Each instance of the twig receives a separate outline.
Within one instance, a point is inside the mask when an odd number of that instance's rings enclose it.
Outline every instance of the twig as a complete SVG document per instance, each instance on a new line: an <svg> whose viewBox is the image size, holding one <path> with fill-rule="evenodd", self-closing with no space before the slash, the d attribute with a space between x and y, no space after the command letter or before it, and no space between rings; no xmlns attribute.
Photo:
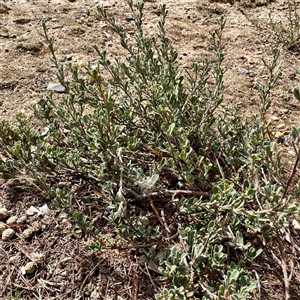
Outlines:
<svg viewBox="0 0 300 300"><path fill-rule="evenodd" d="M286 185L285 188L282 198L283 199L285 198L290 184L296 172L296 169L300 159L300 147L297 153L297 157L292 169Z"/></svg>
<svg viewBox="0 0 300 300"><path fill-rule="evenodd" d="M258 285L258 299L260 300L261 298L261 287L260 278L257 272L255 271L257 270L253 270L253 274L254 273L258 283L257 287Z"/></svg>
<svg viewBox="0 0 300 300"><path fill-rule="evenodd" d="M154 242L152 243L146 244L134 245L130 245L121 247L117 246L105 247L102 249L116 249L120 251L125 250L131 249L135 249L148 248L157 245L162 245L164 242L169 241L175 238L180 234L178 233L177 233L173 235L165 238L163 240Z"/></svg>
<svg viewBox="0 0 300 300"><path fill-rule="evenodd" d="M139 278L137 270L137 268L135 265L133 269L133 273L132 290L132 300L137 300L138 298L138 292Z"/></svg>
<svg viewBox="0 0 300 300"><path fill-rule="evenodd" d="M211 194L206 192L201 191L187 190L165 190L166 193L175 194L182 194L196 196L202 196L208 198L212 195Z"/></svg>
<svg viewBox="0 0 300 300"><path fill-rule="evenodd" d="M150 274L149 271L147 264L145 262L145 266L147 273L147 274L156 292L157 292L157 288L154 283Z"/></svg>
<svg viewBox="0 0 300 300"><path fill-rule="evenodd" d="M163 196L166 194L172 195L172 197L176 196L178 194L188 195L197 197L202 196L205 198L208 198L212 195L209 193L201 191L189 190L165 190L161 192L154 192L147 194L143 194L141 195L130 189L126 188L125 190L132 194L134 197L135 198L130 201L135 201L144 199L148 197L154 197Z"/></svg>
<svg viewBox="0 0 300 300"><path fill-rule="evenodd" d="M290 280L293 272L292 270L290 275L288 275L287 266L285 258L285 254L283 249L282 240L277 230L277 241L280 253L281 259L281 260L275 256L275 255L272 251L272 254L276 261L278 262L282 269L285 289L285 300L287 300L291 299L290 290Z"/></svg>
<svg viewBox="0 0 300 300"><path fill-rule="evenodd" d="M161 210L161 218L166 229L166 230L168 233L169 235L171 232L171 230L170 230L168 225L165 219L165 215L163 210Z"/></svg>
<svg viewBox="0 0 300 300"><path fill-rule="evenodd" d="M171 232L166 223L164 223L157 210L151 197L148 197L148 198L150 202L150 204L155 214L162 226L164 226L164 227L168 234L172 233Z"/></svg>
<svg viewBox="0 0 300 300"><path fill-rule="evenodd" d="M159 244L162 242L153 242L153 243L137 245L130 245L122 247L115 246L107 247L103 248L106 249L116 249L121 251L122 250L134 249L134 248L138 249L143 248L148 248Z"/></svg>
<svg viewBox="0 0 300 300"><path fill-rule="evenodd" d="M99 265L104 262L104 259L102 259L99 263L98 262L85 278L80 287L79 292L78 290L79 298L77 299L79 299L83 296L79 296L82 295L82 291L86 283L86 282L88 279L94 272Z"/></svg>
<svg viewBox="0 0 300 300"><path fill-rule="evenodd" d="M105 292L105 296L104 299L109 299L107 297L108 293L109 283L110 283L110 279L108 276L107 283Z"/></svg>

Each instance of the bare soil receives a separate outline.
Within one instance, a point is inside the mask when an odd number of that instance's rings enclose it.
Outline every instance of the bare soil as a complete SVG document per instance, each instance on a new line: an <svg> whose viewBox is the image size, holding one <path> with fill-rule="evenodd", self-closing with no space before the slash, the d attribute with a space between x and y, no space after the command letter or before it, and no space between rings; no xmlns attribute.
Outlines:
<svg viewBox="0 0 300 300"><path fill-rule="evenodd" d="M39 207L50 201L20 188L23 183L15 180L0 181L0 207L7 207L11 216L28 216L24 223L5 225L16 230L16 237L9 241L0 241L0 299L11 299L19 294L19 299L154 299L154 295L164 283L159 281L159 275L139 263L138 251L131 250L120 252L94 253L83 248L90 240L75 233L75 224L67 217L62 217L56 210L51 208L51 213L31 216L26 215L26 211L30 206ZM42 29L42 21L46 22L49 36L53 37L57 56L61 64L73 63L82 68L87 61L96 62L97 57L91 46L96 45L101 49L107 49L110 57L116 57L123 54L117 38L101 19L96 9L96 5L104 5L124 27L129 35L134 35L133 24L125 18L132 16L125 1L64 0L58 1L45 0L33 1L18 0L4 1L0 0L0 119L14 122L16 113L23 111L30 114L29 106L38 100L40 95L47 93L47 84L57 82L55 69L51 64L49 51ZM226 27L224 31L224 47L226 72L225 81L226 85L225 100L228 105L239 105L245 117L250 118L259 111L260 103L255 84L267 78L262 59L271 60L270 46L276 44L276 38L269 25L269 15L271 11L275 20L287 24L288 1L246 0L236 1L176 0L166 0L169 15L166 28L173 45L178 52L180 65L184 69L212 55L209 39L209 32L217 28L219 16L224 15L226 19ZM300 104L292 95L293 88L300 86L294 67L300 67L300 40L289 49L283 47L281 52L282 76L272 94L272 105L268 116L274 137L288 133L293 126L300 126L299 115ZM261 284L261 297L258 290L252 299L285 299L285 293L280 252L275 243L263 246L265 252L251 268ZM300 279L299 258L300 252L299 231L291 227L290 231L285 233L294 238L292 242L286 241L284 251L289 259L288 272L292 272L291 281L291 299L300 300ZM159 1L145 1L144 27L149 34L156 34L156 24L159 20ZM33 275L22 274L19 269L32 259L32 253L42 253L43 257ZM287 145L279 145L287 155L286 169L290 168L293 162L289 159L292 149ZM34 236L28 240L22 238L21 232L28 227L34 227Z"/></svg>

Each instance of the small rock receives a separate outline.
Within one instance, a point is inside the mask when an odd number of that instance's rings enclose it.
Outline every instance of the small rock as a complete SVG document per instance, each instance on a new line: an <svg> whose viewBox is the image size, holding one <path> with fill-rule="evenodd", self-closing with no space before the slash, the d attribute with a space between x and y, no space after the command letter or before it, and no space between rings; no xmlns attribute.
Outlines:
<svg viewBox="0 0 300 300"><path fill-rule="evenodd" d="M81 67L81 68L85 66L86 64L84 61L80 60L81 61L77 61L75 64L76 66Z"/></svg>
<svg viewBox="0 0 300 300"><path fill-rule="evenodd" d="M101 297L100 293L95 290L91 293L90 298L91 296L91 300L94 300L101 299Z"/></svg>
<svg viewBox="0 0 300 300"><path fill-rule="evenodd" d="M28 227L30 228L25 229L22 234L22 237L25 239L29 239L33 236L34 232L33 228L32 227Z"/></svg>
<svg viewBox="0 0 300 300"><path fill-rule="evenodd" d="M7 218L8 216L9 218L9 214L7 209L3 207L4 208L0 208L0 220L3 220Z"/></svg>
<svg viewBox="0 0 300 300"><path fill-rule="evenodd" d="M9 260L10 263L13 263L20 259L20 255L18 253L17 255L10 257Z"/></svg>
<svg viewBox="0 0 300 300"><path fill-rule="evenodd" d="M38 263L39 263L44 259L45 255L40 253L34 252L33 251L30 255L30 258L33 262Z"/></svg>
<svg viewBox="0 0 300 300"><path fill-rule="evenodd" d="M140 219L141 224L144 226L148 226L150 223L149 218L145 216L142 216Z"/></svg>
<svg viewBox="0 0 300 300"><path fill-rule="evenodd" d="M7 229L2 232L2 238L4 241L9 240L10 240L14 237L15 233L15 231L13 229L9 228Z"/></svg>
<svg viewBox="0 0 300 300"><path fill-rule="evenodd" d="M4 223L0 222L0 232L1 236L2 234L6 229L6 225L5 227Z"/></svg>
<svg viewBox="0 0 300 300"><path fill-rule="evenodd" d="M39 210L42 215L49 215L51 214L51 210L49 208L47 204L42 205L44 206L39 207Z"/></svg>
<svg viewBox="0 0 300 300"><path fill-rule="evenodd" d="M271 120L275 121L279 121L281 119L277 116L273 116L272 115Z"/></svg>
<svg viewBox="0 0 300 300"><path fill-rule="evenodd" d="M40 214L40 212L36 207L32 206L30 208L26 210L26 214L31 216L35 214Z"/></svg>
<svg viewBox="0 0 300 300"><path fill-rule="evenodd" d="M282 129L286 127L286 124L282 123L278 125L277 126L278 129Z"/></svg>
<svg viewBox="0 0 300 300"><path fill-rule="evenodd" d="M17 221L18 217L16 216L11 216L6 222L8 225L13 224L15 224Z"/></svg>
<svg viewBox="0 0 300 300"><path fill-rule="evenodd" d="M108 41L111 37L111 35L105 31L103 31L103 33L105 36Z"/></svg>
<svg viewBox="0 0 300 300"><path fill-rule="evenodd" d="M82 14L88 16L90 15L90 11L88 9Z"/></svg>
<svg viewBox="0 0 300 300"><path fill-rule="evenodd" d="M135 19L135 18L131 16L129 17L125 17L125 21L130 22L130 21L134 21Z"/></svg>
<svg viewBox="0 0 300 300"><path fill-rule="evenodd" d="M95 288L93 283L91 282L90 282L85 286L84 291L84 293L87 295L92 295L90 294L94 291L94 287Z"/></svg>
<svg viewBox="0 0 300 300"><path fill-rule="evenodd" d="M65 93L66 90L65 87L58 83L50 83L49 85L48 83L47 90L49 91L53 91L59 93Z"/></svg>
<svg viewBox="0 0 300 300"><path fill-rule="evenodd" d="M21 271L23 275L27 274L29 275L34 273L36 269L36 264L34 262L30 262L28 263L23 267L21 267Z"/></svg>
<svg viewBox="0 0 300 300"><path fill-rule="evenodd" d="M39 231L41 227L39 223L40 222L35 221L31 223L31 227L32 227L34 231Z"/></svg>
<svg viewBox="0 0 300 300"><path fill-rule="evenodd" d="M298 221L294 219L292 222L292 224L294 228L294 229L299 230L300 230L300 225Z"/></svg>
<svg viewBox="0 0 300 300"><path fill-rule="evenodd" d="M239 67L238 70L239 73L246 74L248 73L248 70L244 68Z"/></svg>
<svg viewBox="0 0 300 300"><path fill-rule="evenodd" d="M24 224L26 222L27 218L26 216L23 216L19 217L16 223L19 224Z"/></svg>

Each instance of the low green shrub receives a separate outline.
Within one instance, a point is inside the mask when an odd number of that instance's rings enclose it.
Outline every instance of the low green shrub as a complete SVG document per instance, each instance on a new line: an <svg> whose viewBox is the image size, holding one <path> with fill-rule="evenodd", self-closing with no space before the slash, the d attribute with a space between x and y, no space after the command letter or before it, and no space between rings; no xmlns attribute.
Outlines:
<svg viewBox="0 0 300 300"><path fill-rule="evenodd" d="M97 67L88 63L83 70L71 63L65 68L57 63L52 40L48 37L45 23L44 30L60 82L66 89L66 94L57 99L51 93L42 97L32 108L34 117L29 118L21 113L17 115L18 126L14 127L6 121L0 122L0 169L3 178L22 178L28 180L30 185L52 199L53 205L70 213L77 222L78 231L94 237L90 248L95 250L137 248L150 259L155 259L158 250L164 249L164 256L156 261L161 269L161 279L169 282L155 298L160 299L251 299L257 283L247 267L263 251L253 244L253 235L266 242L279 234L280 229L288 224L288 217L298 211L294 195L285 183L280 156L272 139L265 116L270 106L269 93L275 86L280 74L278 58L280 49L273 49L273 61L265 66L270 75L268 81L256 85L262 108L252 120L243 120L238 107L224 103L224 77L222 36L225 26L224 17L220 19L218 28L209 34L213 49L212 58L191 66L189 71L183 72L177 64L178 54L172 47L165 30L167 11L164 4L161 8L161 20L158 24L158 34L154 39L144 32L142 24L143 3L135 5L129 0L129 5L135 17L136 30L133 41L129 40L121 25L102 8L98 9L101 16L119 37L122 46L127 55L110 60L106 52L94 47L99 57ZM98 212L91 209L96 195L101 198L110 213L105 217L115 237L105 239L95 224ZM74 179L85 184L85 194L70 188ZM295 129L294 141L300 131ZM40 128L47 128L42 134Z"/></svg>

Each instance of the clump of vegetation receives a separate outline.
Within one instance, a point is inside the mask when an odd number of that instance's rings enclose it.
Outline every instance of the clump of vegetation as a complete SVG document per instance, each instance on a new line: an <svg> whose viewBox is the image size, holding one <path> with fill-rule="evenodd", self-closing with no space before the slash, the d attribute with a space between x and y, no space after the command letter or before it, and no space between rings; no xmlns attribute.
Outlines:
<svg viewBox="0 0 300 300"><path fill-rule="evenodd" d="M93 243L88 247L96 251L112 248L122 250L130 248L138 250L158 265L164 285L155 299L251 299L258 283L248 265L261 254L262 250L254 241L254 236L264 244L274 238L281 240L280 230L288 224L288 218L300 210L295 202L297 190L290 188L293 172L286 182L280 157L269 131L265 116L270 106L269 96L280 75L278 49L273 49L273 62L264 64L269 74L267 81L257 84L262 109L251 120L243 120L237 107L224 105L224 78L222 34L225 27L225 19L221 18L217 29L210 34L214 57L192 66L188 72L182 72L177 63L178 54L172 47L165 30L167 11L163 4L157 38L149 37L142 29L143 3L134 4L128 0L136 27L134 41L130 40L120 25L100 7L99 12L118 36L127 55L110 61L106 52L94 47L99 56L97 67L87 64L84 71L71 63L66 70L58 64L52 42L43 26L60 82L66 89L66 95L56 100L53 94L45 95L33 108L34 120L21 113L17 115L17 128L6 122L0 122L1 151L0 168L3 178L21 177L29 181L30 185L51 198L53 204L71 214L77 221L79 232L93 237ZM113 234L108 238L103 236L99 225L99 211L91 209L99 197L108 211L100 219L109 225ZM300 129L294 129L292 134L295 148L297 166L300 154L297 145ZM85 192L72 188L72 181L81 182ZM163 256L157 257L157 252L163 250ZM45 127L47 131L40 133L40 127Z"/></svg>
<svg viewBox="0 0 300 300"><path fill-rule="evenodd" d="M293 47L298 40L300 36L300 26L299 3L298 3L294 0L293 1L289 1L287 4L287 16L288 24L283 24L282 21L274 21L274 19L271 13L269 14L270 26L276 38L277 42L282 44L288 47L289 48Z"/></svg>

